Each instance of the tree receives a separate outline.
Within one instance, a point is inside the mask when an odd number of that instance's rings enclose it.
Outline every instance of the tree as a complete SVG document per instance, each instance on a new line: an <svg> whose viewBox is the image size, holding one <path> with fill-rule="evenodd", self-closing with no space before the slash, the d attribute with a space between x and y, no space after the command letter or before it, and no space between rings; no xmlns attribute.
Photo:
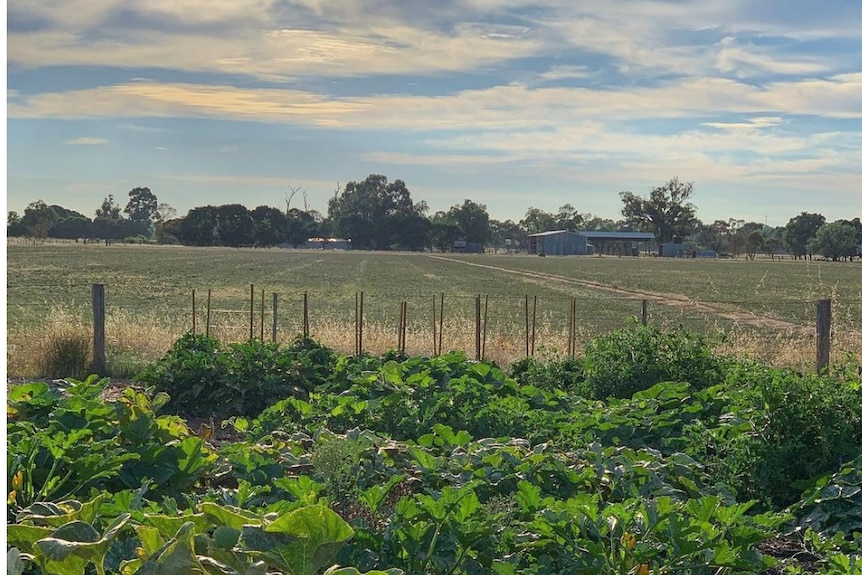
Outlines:
<svg viewBox="0 0 862 575"><path fill-rule="evenodd" d="M218 209L214 206L206 206L194 208L183 218L179 228L180 233L179 238L182 243L187 245L204 246L218 245L218 222L217 217Z"/></svg>
<svg viewBox="0 0 862 575"><path fill-rule="evenodd" d="M837 221L821 226L817 231L815 237L810 240L807 247L808 253L816 253L835 261L843 258L852 260L859 252L859 239L857 235L857 231L852 224Z"/></svg>
<svg viewBox="0 0 862 575"><path fill-rule="evenodd" d="M582 230L585 222L585 215L580 214L571 204L567 203L558 209L556 217L556 223L557 229L564 229L573 231Z"/></svg>
<svg viewBox="0 0 862 575"><path fill-rule="evenodd" d="M691 233L697 221L696 208L689 200L693 193L693 182L682 182L675 177L661 186L652 188L649 199L643 198L625 190L620 195L623 203L622 214L630 224L654 233L659 242L669 242L676 236L684 237Z"/></svg>
<svg viewBox="0 0 862 575"><path fill-rule="evenodd" d="M414 242L412 226L416 225L423 216L422 212L424 203L414 204L404 180L396 180L390 183L385 176L372 174L361 182L349 182L342 193L337 192L329 202L329 218L335 231L339 236L352 240L352 246L357 249L390 249L397 246L410 245Z"/></svg>
<svg viewBox="0 0 862 575"><path fill-rule="evenodd" d="M27 235L27 227L22 223L22 219L16 211L9 211L7 219L7 237L21 237Z"/></svg>
<svg viewBox="0 0 862 575"><path fill-rule="evenodd" d="M483 246L489 242L491 235L490 218L485 205L476 203L466 198L461 205L457 205L450 207L448 214L451 220L457 224L463 234L465 240L470 243L476 243Z"/></svg>
<svg viewBox="0 0 862 575"><path fill-rule="evenodd" d="M313 214L297 208L290 208L285 217L285 240L295 248L302 246L311 237L316 237L319 233L319 228L318 223Z"/></svg>
<svg viewBox="0 0 862 575"><path fill-rule="evenodd" d="M764 245L764 239L760 230L755 230L750 232L749 232L746 238L746 257L750 260L754 260L758 250L762 249Z"/></svg>
<svg viewBox="0 0 862 575"><path fill-rule="evenodd" d="M287 219L284 213L276 208L267 206L258 206L250 213L253 224L252 237L253 245L261 247L268 247L279 244L284 241L287 225Z"/></svg>
<svg viewBox="0 0 862 575"><path fill-rule="evenodd" d="M803 212L791 219L785 227L784 236L784 244L789 253L794 256L794 259L810 257L810 253L808 250L809 241L816 236L817 232L825 223L825 218L822 214Z"/></svg>
<svg viewBox="0 0 862 575"><path fill-rule="evenodd" d="M112 194L109 194L103 201L100 207L96 209L95 216L98 218L103 218L115 220L122 219L120 206L116 203Z"/></svg>
<svg viewBox="0 0 862 575"><path fill-rule="evenodd" d="M520 226L526 231L526 234L531 234L540 233L557 229L557 219L553 214L534 207L529 207L524 217L520 222Z"/></svg>
<svg viewBox="0 0 862 575"><path fill-rule="evenodd" d="M27 231L26 235L40 239L46 238L50 229L59 219L55 211L48 206L41 199L28 204L20 223L25 227Z"/></svg>
<svg viewBox="0 0 862 575"><path fill-rule="evenodd" d="M429 237L432 247L437 249L442 252L450 251L455 241L460 238L463 238L463 233L456 221L448 212L438 211L431 217L430 224Z"/></svg>
<svg viewBox="0 0 862 575"><path fill-rule="evenodd" d="M253 221L250 211L242 204L226 204L216 208L216 226L218 241L221 246L237 247L253 245Z"/></svg>

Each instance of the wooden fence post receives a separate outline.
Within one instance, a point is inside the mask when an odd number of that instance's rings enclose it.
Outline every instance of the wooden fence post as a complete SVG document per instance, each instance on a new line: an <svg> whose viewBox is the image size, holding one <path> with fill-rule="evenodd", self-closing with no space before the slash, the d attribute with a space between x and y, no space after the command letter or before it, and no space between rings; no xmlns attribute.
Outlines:
<svg viewBox="0 0 862 575"><path fill-rule="evenodd" d="M435 357L438 353L437 348L437 324L436 301L436 294L432 294L432 342L433 354Z"/></svg>
<svg viewBox="0 0 862 575"><path fill-rule="evenodd" d="M192 335L196 335L196 306L195 289L192 289L191 295L192 305Z"/></svg>
<svg viewBox="0 0 862 575"><path fill-rule="evenodd" d="M475 356L476 360L480 360L481 358L481 296L477 295L475 299Z"/></svg>
<svg viewBox="0 0 862 575"><path fill-rule="evenodd" d="M488 323L488 296L486 293L485 300L483 322L482 344L481 355L481 359L484 361L486 358L487 329Z"/></svg>
<svg viewBox="0 0 862 575"><path fill-rule="evenodd" d="M359 354L362 354L363 350L363 342L364 320L364 291L360 291L359 300Z"/></svg>
<svg viewBox="0 0 862 575"><path fill-rule="evenodd" d="M211 289L208 289L207 300L206 326L206 336L209 337L210 335L211 311Z"/></svg>
<svg viewBox="0 0 862 575"><path fill-rule="evenodd" d="M529 336L530 332L529 317L529 296L525 294L525 335L526 357L530 357L530 345Z"/></svg>
<svg viewBox="0 0 862 575"><path fill-rule="evenodd" d="M642 300L641 321L641 326L646 326L648 322L648 300Z"/></svg>
<svg viewBox="0 0 862 575"><path fill-rule="evenodd" d="M817 300L816 309L816 369L818 374L822 373L828 370L830 358L831 320L832 316L831 307L831 299Z"/></svg>
<svg viewBox="0 0 862 575"><path fill-rule="evenodd" d="M438 353L442 355L443 339L444 311L444 294L445 293L441 292L440 307L440 312L439 325L438 336L439 338L438 343Z"/></svg>
<svg viewBox="0 0 862 575"><path fill-rule="evenodd" d="M571 358L574 356L576 324L576 299L573 295L570 302L568 333L568 354Z"/></svg>
<svg viewBox="0 0 862 575"><path fill-rule="evenodd" d="M94 372L104 376L106 371L105 321L105 311L104 284L92 284L92 295L94 326L93 351L93 366Z"/></svg>
<svg viewBox="0 0 862 575"><path fill-rule="evenodd" d="M254 286L252 283L250 286L250 313L249 340L252 340L254 337Z"/></svg>
<svg viewBox="0 0 862 575"><path fill-rule="evenodd" d="M259 334L261 342L263 341L264 337L264 331L265 309L265 290L261 288L261 302L260 319Z"/></svg>
<svg viewBox="0 0 862 575"><path fill-rule="evenodd" d="M277 332L278 302L278 293L273 293L272 310L272 341L275 342L277 341Z"/></svg>
<svg viewBox="0 0 862 575"><path fill-rule="evenodd" d="M303 297L303 335L304 339L308 338L310 333L309 320L308 292L304 292Z"/></svg>
<svg viewBox="0 0 862 575"><path fill-rule="evenodd" d="M535 356L536 334L536 324L537 302L537 295L534 295L533 301L532 320L532 337L531 352L531 356Z"/></svg>

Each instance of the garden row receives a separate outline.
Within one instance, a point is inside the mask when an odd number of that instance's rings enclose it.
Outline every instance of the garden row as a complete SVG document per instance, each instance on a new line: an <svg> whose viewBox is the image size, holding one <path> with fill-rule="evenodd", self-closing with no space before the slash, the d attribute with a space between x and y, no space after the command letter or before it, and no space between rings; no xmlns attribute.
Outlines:
<svg viewBox="0 0 862 575"><path fill-rule="evenodd" d="M35 382L10 389L7 408L8 538L10 573L216 574L401 572L411 574L703 573L815 572L841 574L862 573L862 371L849 359L829 376L806 375L715 355L703 339L684 332L634 327L594 340L581 359L523 360L506 373L493 364L471 361L458 351L432 358L340 355L306 338L285 347L259 341L224 346L212 338L186 335L138 377L145 389L128 388L115 402L102 399L106 381L95 377L58 386ZM225 422L192 431L183 417ZM798 551L796 560L775 558L777 545Z"/></svg>

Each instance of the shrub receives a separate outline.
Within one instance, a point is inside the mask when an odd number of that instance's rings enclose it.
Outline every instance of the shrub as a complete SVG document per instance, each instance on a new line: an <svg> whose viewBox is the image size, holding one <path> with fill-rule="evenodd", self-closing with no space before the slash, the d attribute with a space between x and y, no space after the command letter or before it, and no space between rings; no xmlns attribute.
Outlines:
<svg viewBox="0 0 862 575"><path fill-rule="evenodd" d="M544 391L552 391L561 389L578 396L591 398L594 393L593 389L586 381L584 375L584 363L583 359L570 357L557 360L542 361L527 357L512 363L510 369L511 376L522 386L533 386Z"/></svg>
<svg viewBox="0 0 862 575"><path fill-rule="evenodd" d="M61 378L68 377L78 379L82 379L88 375L91 367L90 352L91 340L83 333L68 332L64 333L52 334L48 341L41 360L40 370L45 377L52 378Z"/></svg>
<svg viewBox="0 0 862 575"><path fill-rule="evenodd" d="M586 347L584 361L584 376L586 384L593 390L596 399L605 399L609 397L627 398L660 382L669 381L687 382L695 389L703 389L719 383L722 378L722 361L712 353L704 337L679 328L671 331L663 331L653 326L635 326L593 339Z"/></svg>
<svg viewBox="0 0 862 575"><path fill-rule="evenodd" d="M287 397L307 397L308 393L326 381L332 370L335 360L331 351L309 339L299 338L289 347L281 347L277 343L252 340L223 347L216 338L187 333L177 340L165 356L148 367L135 378L171 395L172 401L167 408L182 416L223 417L238 415L257 415L267 407Z"/></svg>
<svg viewBox="0 0 862 575"><path fill-rule="evenodd" d="M727 384L744 391L746 402L750 404L750 417L754 431L746 442L741 442L732 447L726 459L740 461L732 472L741 487L741 494L781 508L796 502L805 489L813 486L810 480L837 471L841 465L862 455L862 397L859 382L843 381L830 376L798 373L788 369L773 369L757 364L741 364L728 370Z"/></svg>

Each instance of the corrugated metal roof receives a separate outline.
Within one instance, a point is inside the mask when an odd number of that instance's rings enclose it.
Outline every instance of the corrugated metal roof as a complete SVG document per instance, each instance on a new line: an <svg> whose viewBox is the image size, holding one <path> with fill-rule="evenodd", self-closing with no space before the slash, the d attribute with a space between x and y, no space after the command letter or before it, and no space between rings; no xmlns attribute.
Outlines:
<svg viewBox="0 0 862 575"><path fill-rule="evenodd" d="M532 237L545 236L561 234L570 233L577 234L579 233L569 230L554 230L552 231L547 231L538 233L530 234L529 233L528 237Z"/></svg>
<svg viewBox="0 0 862 575"><path fill-rule="evenodd" d="M645 241L655 239L654 233L648 232L615 232L593 231L584 231L580 232L577 232L589 239L608 239L631 240L638 240Z"/></svg>
<svg viewBox="0 0 862 575"><path fill-rule="evenodd" d="M648 232L618 232L586 231L554 230L539 233L531 234L527 237L533 237L554 235L568 233L578 234L589 239L607 239L630 240L636 240L645 241L655 239L654 233Z"/></svg>

